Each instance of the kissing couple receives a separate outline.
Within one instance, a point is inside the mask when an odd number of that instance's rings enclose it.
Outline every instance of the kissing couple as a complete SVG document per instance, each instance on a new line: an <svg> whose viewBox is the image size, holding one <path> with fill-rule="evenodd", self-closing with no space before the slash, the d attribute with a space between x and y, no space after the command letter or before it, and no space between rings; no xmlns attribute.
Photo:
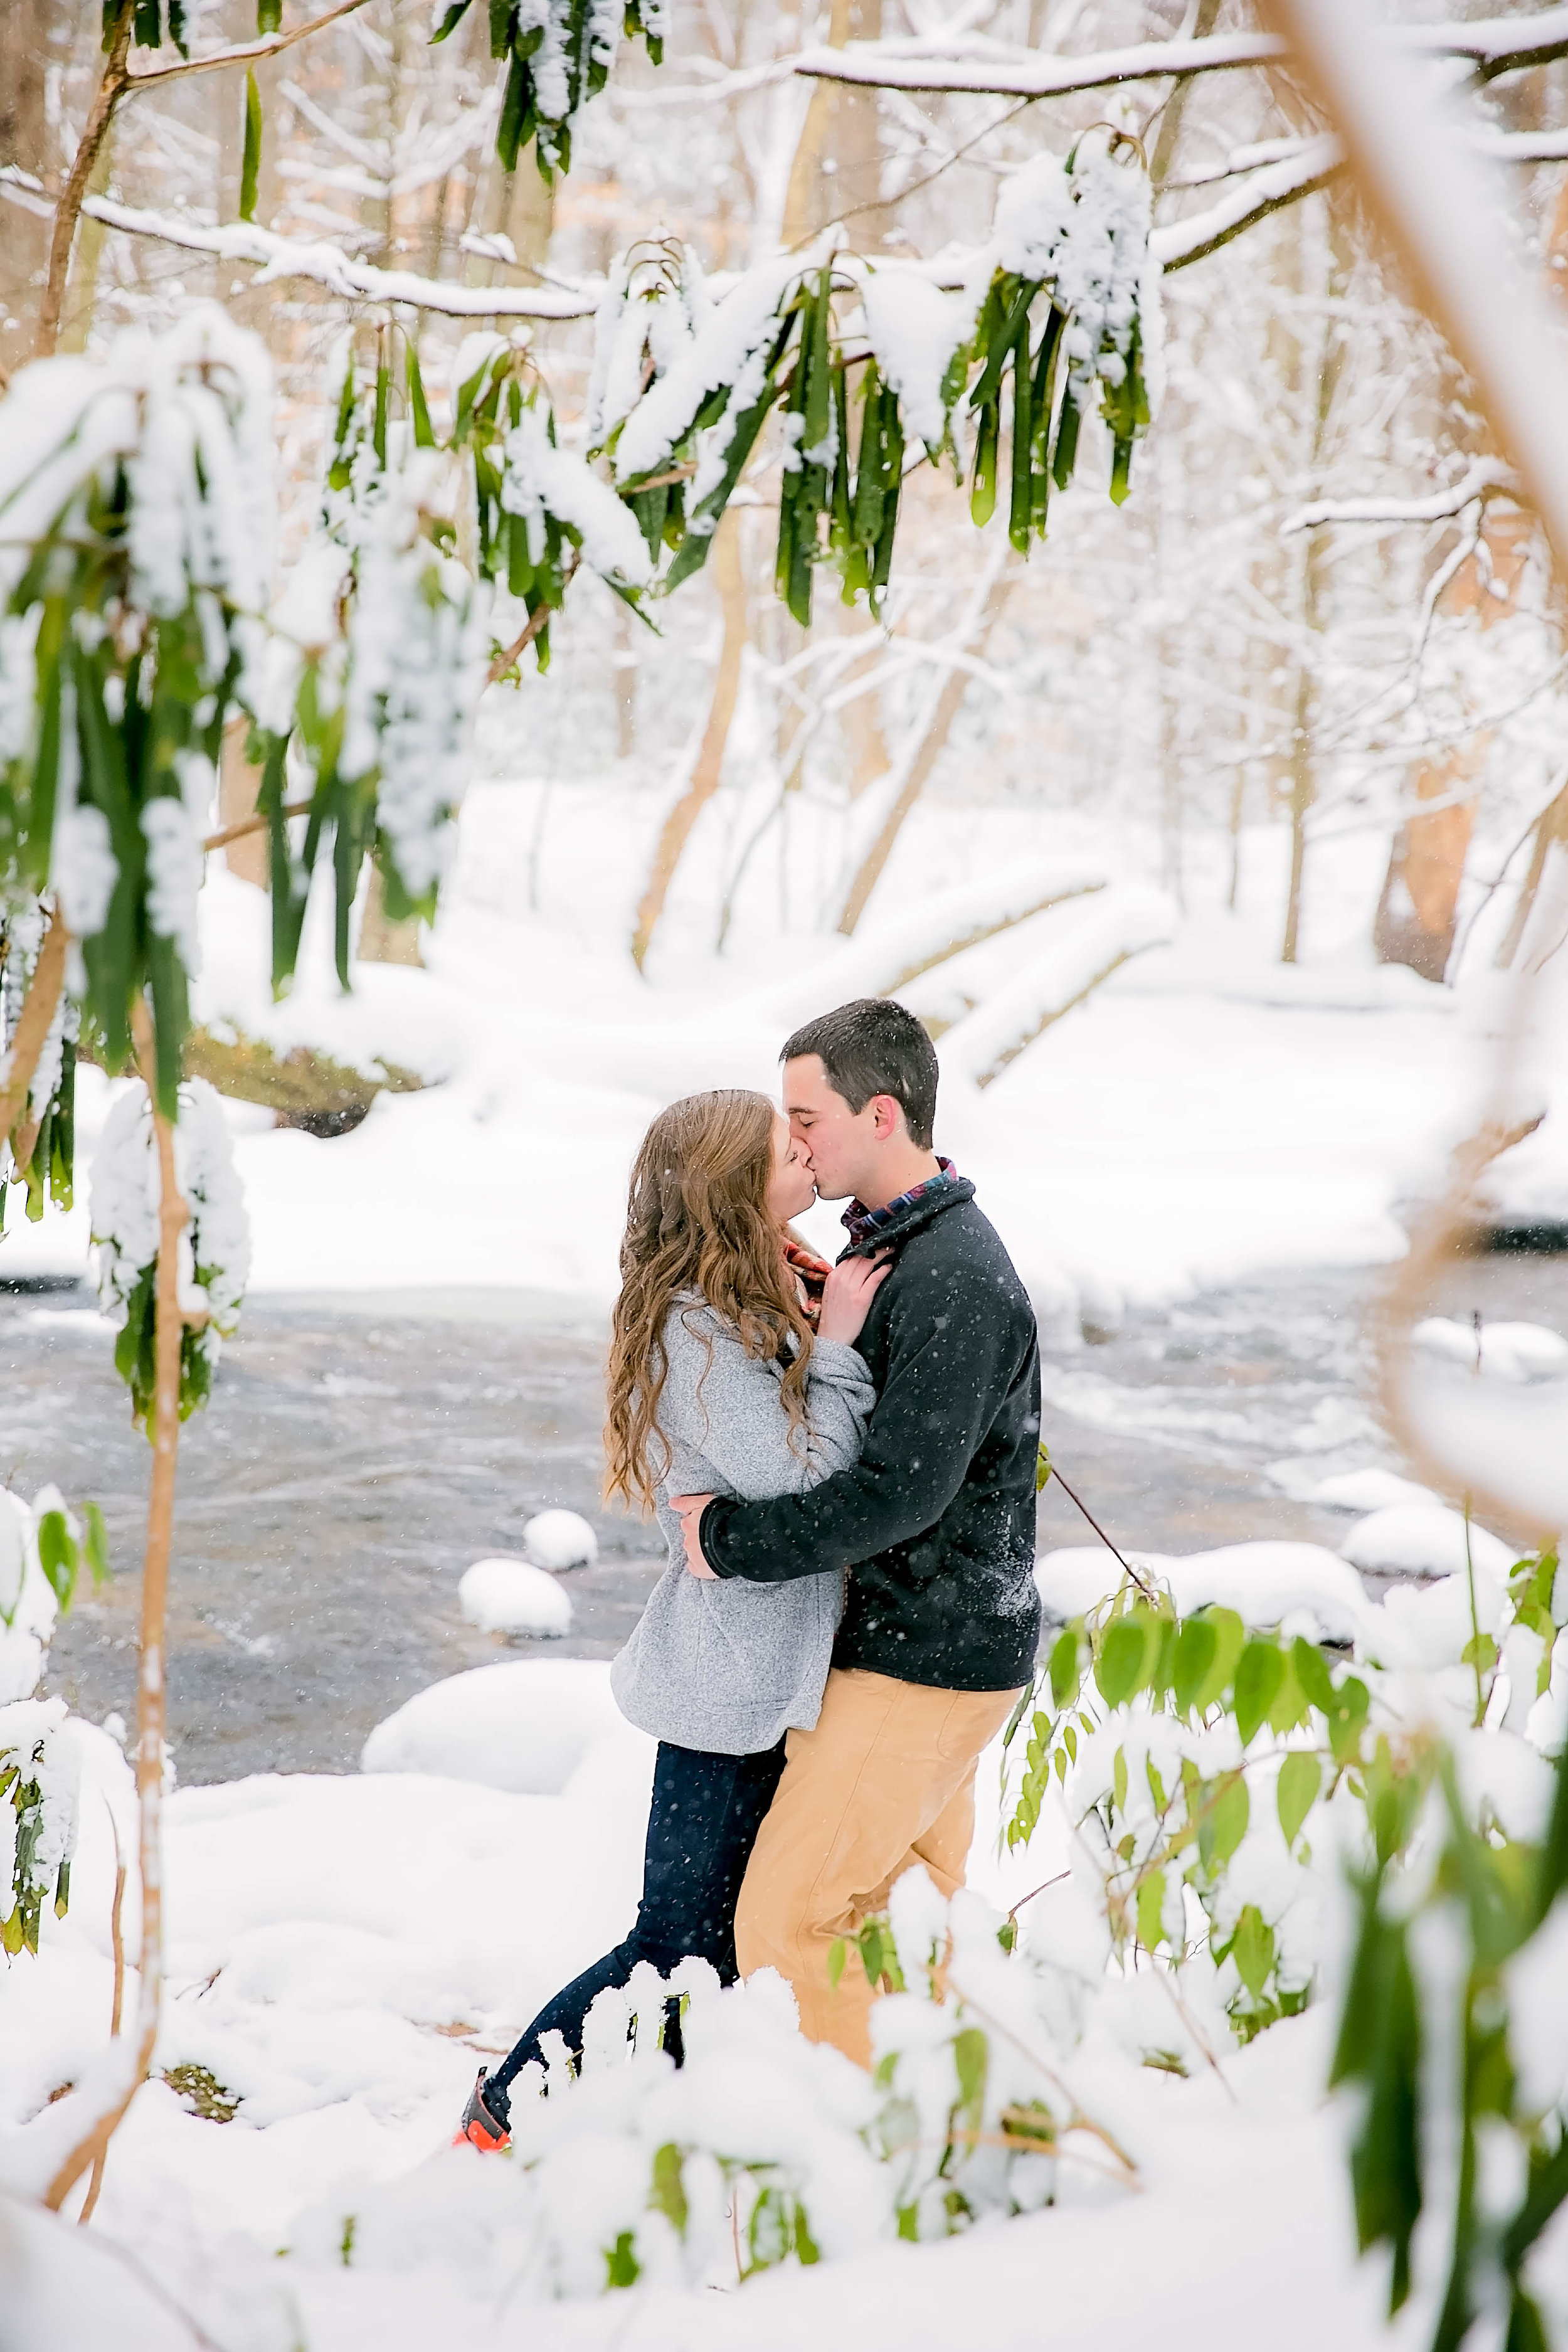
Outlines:
<svg viewBox="0 0 1568 2352"><path fill-rule="evenodd" d="M868 2065L873 1989L858 1966L832 1973L834 1944L855 1937L906 1869L921 1864L946 1896L964 1882L977 1762L1033 1674L1040 1619L1032 1568L1040 1369L1034 1314L1014 1265L963 1178L933 1150L938 1060L921 1024L894 1001L863 999L813 1020L783 1046L784 1117L760 1093L727 1088L679 1100L655 1118L634 1161L607 1376L606 1492L658 1512L669 1560L611 1675L620 1710L658 1741L641 1903L630 1935L545 2005L494 2074L480 2073L458 2136L484 2149L507 2146L510 2099L522 2069L542 2084L546 2036L577 2058L589 2004L646 1961L665 1977L688 1955L709 1960L725 1983L771 1966L793 1986L803 2032ZM847 1248L830 1269L790 1229L814 1199L847 1200ZM680 2061L679 2004L670 2001L663 2044Z"/></svg>

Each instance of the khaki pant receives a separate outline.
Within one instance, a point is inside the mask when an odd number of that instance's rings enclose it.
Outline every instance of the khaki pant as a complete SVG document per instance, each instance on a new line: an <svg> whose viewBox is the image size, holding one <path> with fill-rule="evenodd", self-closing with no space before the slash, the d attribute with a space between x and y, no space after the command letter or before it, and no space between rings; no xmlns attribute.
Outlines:
<svg viewBox="0 0 1568 2352"><path fill-rule="evenodd" d="M735 1944L742 1976L770 1965L788 1979L796 1994L803 2032L814 2040L832 2042L862 2065L869 2064L868 2015L874 1994L853 1948L836 1988L828 1979L829 1956L837 1938L856 1937L866 1916L884 1908L892 1885L909 1867L922 1864L945 1896L963 1885L974 1820L973 1787L978 1756L1012 1712L1017 1692L962 1693L898 1681L868 1671L836 1669L829 1673L819 1722L813 1730L788 1733L784 1772L756 1841L740 1894Z"/></svg>

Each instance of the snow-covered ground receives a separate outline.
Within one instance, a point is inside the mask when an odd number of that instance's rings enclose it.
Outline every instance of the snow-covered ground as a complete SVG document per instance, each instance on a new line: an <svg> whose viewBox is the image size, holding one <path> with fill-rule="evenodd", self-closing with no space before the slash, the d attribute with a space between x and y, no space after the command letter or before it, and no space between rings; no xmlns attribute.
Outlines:
<svg viewBox="0 0 1568 2352"><path fill-rule="evenodd" d="M498 1285L610 1299L627 1163L647 1119L662 1101L707 1084L774 1084L777 1046L795 1020L863 987L863 942L911 904L1028 861L1062 857L1137 883L1153 847L1076 813L931 803L912 817L855 943L808 927L845 855L836 813L805 809L787 849L793 898L781 911L778 860L758 860L721 956L711 946L721 824L699 841L644 980L626 953L631 911L663 797L617 782L558 788L490 782L465 803L459 864L421 971L361 965L347 1000L332 978L321 908L292 996L269 1003L266 900L215 864L203 903L205 966L197 1011L287 1046L303 1041L369 1066L377 1054L426 1075L425 1092L381 1096L362 1129L324 1143L242 1105L231 1111L256 1234L252 1287L262 1292ZM1240 914L1224 908L1221 845L1199 845L1170 943L1136 956L981 1090L949 1067L937 1139L975 1180L1045 1315L1068 1323L1277 1266L1380 1263L1404 1248L1395 1205L1435 1188L1447 1148L1474 1118L1497 1055L1503 1002L1489 950L1508 909L1495 900L1476 926L1457 990L1373 962L1368 941L1383 855L1375 835L1327 844L1310 864L1303 961L1278 964L1284 841L1278 828L1245 838ZM1499 1171L1501 1198L1533 1213L1568 1213L1568 1067L1530 1081L1552 1115ZM1091 898L1052 909L968 952L977 990L1061 951L1096 908ZM7 1272L79 1271L86 1265L88 1211L81 1207L7 1237ZM89 1154L111 1089L90 1069L80 1079L79 1125ZM911 1002L964 983L963 958L914 983ZM836 1212L817 1211L820 1238L832 1240Z"/></svg>
<svg viewBox="0 0 1568 2352"><path fill-rule="evenodd" d="M227 2351L425 2351L436 2342L557 2347L781 2347L871 2316L891 2341L932 2348L968 2336L981 2298L988 2327L1089 2347L1113 2323L1134 2335L1199 2298L1215 2326L1242 2330L1259 2305L1270 2309L1269 2340L1306 2352L1330 2332L1348 2347L1381 2342L1382 2265L1356 2263L1339 2119L1322 2103L1331 2019L1317 2011L1184 2081L1142 2063L1142 2043L1182 2038L1151 1981L1138 1985L1076 2065L1073 2087L1135 2158L1137 2193L1064 2164L1055 2209L937 2247L891 2246L749 2283L740 2302L710 2287L510 2308L494 2286L494 2162L446 2146L477 2065L505 2046L538 2000L622 1933L635 1904L653 1746L615 1717L601 1665L567 1661L481 1669L510 1680L510 1738L496 1708L487 1753L475 1748L468 1676L427 1695L425 1769L335 1779L268 1777L175 1794L169 1808L166 1882L172 1985L159 2067L203 2067L239 2105L232 2122L200 2116L163 2081L143 2088L114 2144L89 2242L129 2251ZM47 1920L42 1960L11 1964L0 2046L0 2179L51 2093L79 2077L103 2043L112 1990L107 1924L113 1872L110 1816L132 1836L128 1770L103 1734L83 1731L86 1799L70 1916ZM40 2334L29 2296L59 2326L62 2272L90 2302L93 2259L0 2196L0 2352L71 2352L89 2336ZM1062 1868L1068 1843L1059 1817L1007 1864L995 1860L996 1755L985 1758L972 1879L1004 1908ZM383 2229L342 2262L343 2226L407 2175L419 2225L402 2253ZM185 2347L184 2327L151 2304L140 2346ZM100 2257L107 2309L139 2299L119 2262ZM1212 2224L1223 2212L1226 2261L1215 2269Z"/></svg>

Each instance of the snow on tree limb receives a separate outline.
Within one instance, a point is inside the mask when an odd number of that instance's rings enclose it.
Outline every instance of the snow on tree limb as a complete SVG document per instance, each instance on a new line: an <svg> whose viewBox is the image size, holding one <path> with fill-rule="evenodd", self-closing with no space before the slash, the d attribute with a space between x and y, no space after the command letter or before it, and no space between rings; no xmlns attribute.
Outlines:
<svg viewBox="0 0 1568 2352"><path fill-rule="evenodd" d="M399 303L451 316L471 318L512 317L560 320L592 316L598 299L598 288L472 288L360 262L323 241L292 239L248 223L236 222L212 228L91 196L84 202L83 212L114 229L259 267L258 286L291 278L313 280L340 299Z"/></svg>
<svg viewBox="0 0 1568 2352"><path fill-rule="evenodd" d="M1152 230L1149 252L1163 271L1176 269L1206 257L1274 212L1317 191L1344 165L1344 152L1337 136L1328 131L1302 143L1297 152L1268 166L1254 171L1206 210Z"/></svg>
<svg viewBox="0 0 1568 2352"><path fill-rule="evenodd" d="M1158 76L1173 78L1270 63L1285 55L1285 43L1275 34L1243 33L1209 36L1200 39L1149 42L1118 50L1066 58L1019 51L1015 58L999 57L994 46L935 53L922 46L868 43L806 50L795 60L795 72L805 77L910 90L969 92L1025 97L1060 96Z"/></svg>
<svg viewBox="0 0 1568 2352"><path fill-rule="evenodd" d="M237 66L254 67L307 39L366 5L366 0L338 0L338 5L289 31L272 33L249 43L227 47L205 56L182 58L178 64L143 69L128 75L128 88L164 83L178 78Z"/></svg>
<svg viewBox="0 0 1568 2352"><path fill-rule="evenodd" d="M1279 34L1254 31L1149 42L1122 48L1065 58L1005 47L993 42L887 41L807 49L794 60L794 70L803 77L912 91L947 91L1030 98L1056 97L1155 78L1174 79L1276 63L1289 54L1289 45ZM1482 81L1568 56L1568 5L1559 5L1533 18L1502 17L1466 24L1396 26L1385 30L1390 44L1408 53L1468 63Z"/></svg>
<svg viewBox="0 0 1568 2352"><path fill-rule="evenodd" d="M1062 937L1050 942L1045 952L944 1034L939 1048L944 1073L959 1075L984 1089L1046 1029L1072 1009L1130 958L1169 940L1175 919L1174 908L1163 892L1139 887L1109 889Z"/></svg>
<svg viewBox="0 0 1568 2352"><path fill-rule="evenodd" d="M1102 863L1090 859L1058 857L1021 865L938 893L876 924L835 956L795 972L746 999L746 1013L770 1023L795 1024L822 1009L825 1003L868 995L890 995L930 969L992 935L1061 902L1104 890L1107 877Z"/></svg>
<svg viewBox="0 0 1568 2352"><path fill-rule="evenodd" d="M1500 457L1485 457L1477 459L1458 482L1426 497L1407 499L1379 498L1326 500L1302 506L1287 517L1280 526L1281 535L1287 536L1330 523L1392 524L1433 522L1454 518L1490 489L1517 497L1521 485L1516 471Z"/></svg>

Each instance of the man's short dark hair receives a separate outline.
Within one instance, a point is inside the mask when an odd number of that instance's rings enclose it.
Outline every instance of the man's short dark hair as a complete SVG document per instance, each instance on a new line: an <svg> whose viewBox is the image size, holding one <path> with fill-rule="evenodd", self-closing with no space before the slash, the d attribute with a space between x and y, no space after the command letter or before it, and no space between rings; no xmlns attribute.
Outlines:
<svg viewBox="0 0 1568 2352"><path fill-rule="evenodd" d="M892 1000L872 998L850 1002L803 1025L786 1040L780 1055L781 1062L815 1055L820 1058L828 1082L857 1115L875 1095L887 1095L896 1099L903 1109L910 1139L921 1149L931 1149L939 1072L934 1045L920 1021L905 1008Z"/></svg>

